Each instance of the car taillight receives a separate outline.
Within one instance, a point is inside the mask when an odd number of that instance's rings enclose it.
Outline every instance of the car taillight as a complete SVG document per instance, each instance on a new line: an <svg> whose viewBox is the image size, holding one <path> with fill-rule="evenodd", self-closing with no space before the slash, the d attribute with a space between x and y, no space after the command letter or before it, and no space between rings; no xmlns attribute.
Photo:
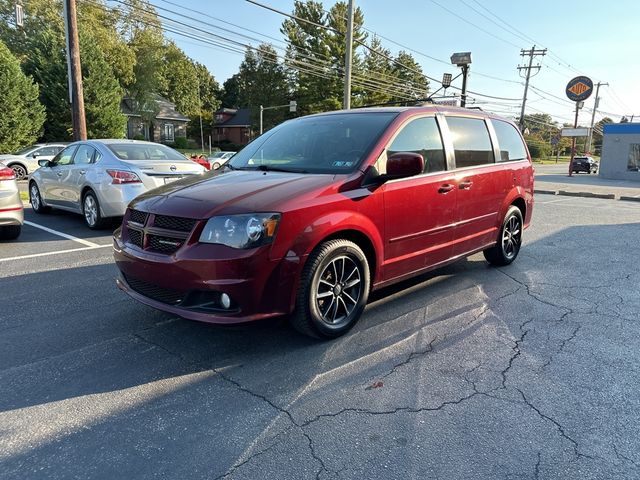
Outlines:
<svg viewBox="0 0 640 480"><path fill-rule="evenodd" d="M14 171L11 168L7 167L1 167L0 170L0 181L5 180L12 180L16 178Z"/></svg>
<svg viewBox="0 0 640 480"><path fill-rule="evenodd" d="M107 170L107 172L112 178L112 184L120 184L141 183L140 178L135 173L127 171L115 170Z"/></svg>

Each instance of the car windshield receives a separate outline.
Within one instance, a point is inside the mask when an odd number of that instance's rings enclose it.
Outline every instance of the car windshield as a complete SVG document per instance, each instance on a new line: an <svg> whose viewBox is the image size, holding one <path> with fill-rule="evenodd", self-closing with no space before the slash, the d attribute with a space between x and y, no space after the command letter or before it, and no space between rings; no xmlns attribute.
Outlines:
<svg viewBox="0 0 640 480"><path fill-rule="evenodd" d="M125 143L121 144L108 144L107 146L120 160L167 160L174 161L185 160L187 158L175 150L163 145L157 144L140 144Z"/></svg>
<svg viewBox="0 0 640 480"><path fill-rule="evenodd" d="M18 151L14 152L14 155L25 155L39 147L34 146L30 146L22 149Z"/></svg>
<svg viewBox="0 0 640 480"><path fill-rule="evenodd" d="M268 132L248 145L230 159L231 167L237 169L252 169L315 173L347 173L354 170L370 150L383 131L398 114L391 112L346 113L306 117L284 123Z"/></svg>

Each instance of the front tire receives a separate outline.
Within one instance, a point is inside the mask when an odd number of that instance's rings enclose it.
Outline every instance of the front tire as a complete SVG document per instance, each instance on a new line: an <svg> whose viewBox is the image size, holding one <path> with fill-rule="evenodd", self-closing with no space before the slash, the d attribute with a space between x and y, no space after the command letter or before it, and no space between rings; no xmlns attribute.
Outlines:
<svg viewBox="0 0 640 480"><path fill-rule="evenodd" d="M16 180L23 180L27 177L28 173L25 167L19 164L15 164L8 166L14 171L15 177L16 175Z"/></svg>
<svg viewBox="0 0 640 480"><path fill-rule="evenodd" d="M19 237L21 230L21 225L12 225L0 227L0 240L13 240Z"/></svg>
<svg viewBox="0 0 640 480"><path fill-rule="evenodd" d="M30 203L34 212L38 214L47 213L50 209L50 207L44 206L40 192L38 187L35 181L31 181L29 188L29 195Z"/></svg>
<svg viewBox="0 0 640 480"><path fill-rule="evenodd" d="M99 229L104 227L105 223L105 219L101 216L99 203L97 197L93 191L88 191L83 198L83 214L85 222L90 229Z"/></svg>
<svg viewBox="0 0 640 480"><path fill-rule="evenodd" d="M309 257L303 270L297 295L295 310L291 317L290 321L294 328L301 333L312 337L330 339L343 335L354 326L362 314L366 305L370 288L370 270L366 256L358 245L345 239L336 239L321 244Z"/></svg>
<svg viewBox="0 0 640 480"><path fill-rule="evenodd" d="M491 264L495 266L505 266L511 264L516 258L520 250L522 242L522 236L524 223L522 213L518 207L512 205L508 210L506 214L495 246L483 251L486 260Z"/></svg>
<svg viewBox="0 0 640 480"><path fill-rule="evenodd" d="M220 168L221 164L219 162L215 162L212 166L213 171L214 170L218 170Z"/></svg>

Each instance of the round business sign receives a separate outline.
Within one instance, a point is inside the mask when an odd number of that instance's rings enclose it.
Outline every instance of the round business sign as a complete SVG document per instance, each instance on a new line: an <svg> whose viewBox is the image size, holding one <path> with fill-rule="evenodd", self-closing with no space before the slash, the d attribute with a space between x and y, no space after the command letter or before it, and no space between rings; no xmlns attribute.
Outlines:
<svg viewBox="0 0 640 480"><path fill-rule="evenodd" d="M567 84L566 89L566 94L569 99L576 102L585 100L590 97L593 91L593 83L591 79L585 76L579 76L574 78Z"/></svg>

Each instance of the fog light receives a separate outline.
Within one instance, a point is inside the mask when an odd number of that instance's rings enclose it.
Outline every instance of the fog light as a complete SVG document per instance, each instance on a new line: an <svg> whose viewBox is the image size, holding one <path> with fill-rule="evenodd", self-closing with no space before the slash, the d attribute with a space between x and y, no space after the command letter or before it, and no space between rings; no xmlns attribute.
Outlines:
<svg viewBox="0 0 640 480"><path fill-rule="evenodd" d="M231 300L229 295L225 293L222 293L220 297L220 301L223 308L228 309L231 307Z"/></svg>

